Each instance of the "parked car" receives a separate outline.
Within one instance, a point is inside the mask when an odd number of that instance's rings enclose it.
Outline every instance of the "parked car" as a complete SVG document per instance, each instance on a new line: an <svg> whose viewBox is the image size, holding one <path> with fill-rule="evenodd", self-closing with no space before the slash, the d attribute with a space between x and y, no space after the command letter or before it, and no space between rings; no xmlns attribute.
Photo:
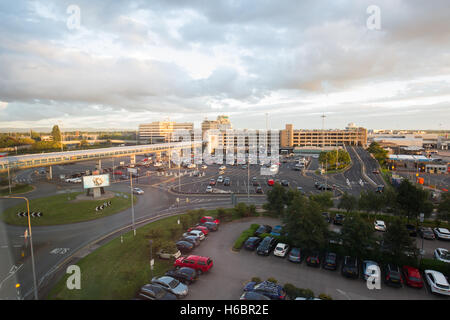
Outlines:
<svg viewBox="0 0 450 320"><path fill-rule="evenodd" d="M422 238L430 240L435 240L435 236L433 230L429 227L419 227L418 231L418 235Z"/></svg>
<svg viewBox="0 0 450 320"><path fill-rule="evenodd" d="M343 261L342 266L341 272L343 276L351 278L358 278L359 275L358 262L357 258L349 256L345 256Z"/></svg>
<svg viewBox="0 0 450 320"><path fill-rule="evenodd" d="M205 223L200 223L197 225L202 226L203 226L207 228L210 231L217 231L218 229L218 225L216 223L212 222L203 222Z"/></svg>
<svg viewBox="0 0 450 320"><path fill-rule="evenodd" d="M254 250L258 247L262 240L261 238L257 237L250 237L245 241L244 246L245 249L253 251Z"/></svg>
<svg viewBox="0 0 450 320"><path fill-rule="evenodd" d="M213 191L213 189L211 185L208 185L206 188L205 192L208 193L212 193Z"/></svg>
<svg viewBox="0 0 450 320"><path fill-rule="evenodd" d="M134 188L133 189L133 193L136 194L140 195L144 194L144 191L141 189L136 187Z"/></svg>
<svg viewBox="0 0 450 320"><path fill-rule="evenodd" d="M281 185L284 186L288 187L289 186L289 182L286 180L281 180Z"/></svg>
<svg viewBox="0 0 450 320"><path fill-rule="evenodd" d="M178 241L185 241L189 242L195 246L193 247L197 247L201 242L199 237L194 235L186 235L188 236L184 236Z"/></svg>
<svg viewBox="0 0 450 320"><path fill-rule="evenodd" d="M207 169L207 165L202 165L201 168L203 169Z"/></svg>
<svg viewBox="0 0 450 320"><path fill-rule="evenodd" d="M181 240L181 241L176 242L176 246L179 251L180 249L180 252L185 253L190 252L194 249L195 245L192 243L188 241Z"/></svg>
<svg viewBox="0 0 450 320"><path fill-rule="evenodd" d="M422 288L423 286L423 281L420 272L417 268L415 268L408 266L403 266L402 270L406 285L416 288Z"/></svg>
<svg viewBox="0 0 450 320"><path fill-rule="evenodd" d="M276 244L276 239L269 236L266 236L261 242L257 248L256 253L260 255L269 255L270 253L274 248Z"/></svg>
<svg viewBox="0 0 450 320"><path fill-rule="evenodd" d="M209 234L209 230L208 228L203 226L197 225L197 226L189 228L187 231L189 232L193 230L198 230L202 231L205 236L207 236Z"/></svg>
<svg viewBox="0 0 450 320"><path fill-rule="evenodd" d="M274 250L274 255L280 257L284 258L286 255L289 249L289 245L284 243L278 243Z"/></svg>
<svg viewBox="0 0 450 320"><path fill-rule="evenodd" d="M262 194L263 192L262 187L261 186L257 186L255 192L259 194Z"/></svg>
<svg viewBox="0 0 450 320"><path fill-rule="evenodd" d="M222 171L226 170L226 166L224 165L218 168L220 169L218 170Z"/></svg>
<svg viewBox="0 0 450 320"><path fill-rule="evenodd" d="M215 186L216 184L216 183L215 179L211 178L213 179L210 179L209 186Z"/></svg>
<svg viewBox="0 0 450 320"><path fill-rule="evenodd" d="M434 228L433 230L435 234L437 239L442 240L450 240L450 231L448 229L444 228Z"/></svg>
<svg viewBox="0 0 450 320"><path fill-rule="evenodd" d="M167 259L167 260L171 259L175 259L181 256L181 253L179 249L176 249L175 252L168 250L161 248L163 249L159 249L156 254L158 258L163 259Z"/></svg>
<svg viewBox="0 0 450 320"><path fill-rule="evenodd" d="M447 279L446 278L442 273L434 270L425 270L424 272L425 278L429 286L432 293L433 293L450 296L450 286Z"/></svg>
<svg viewBox="0 0 450 320"><path fill-rule="evenodd" d="M198 278L198 273L195 269L187 267L180 267L182 268L170 270L165 273L166 276L168 276L172 277L176 279L184 284L189 285L195 282Z"/></svg>
<svg viewBox="0 0 450 320"><path fill-rule="evenodd" d="M342 225L345 219L345 216L341 214L336 214L333 220L333 224L336 225Z"/></svg>
<svg viewBox="0 0 450 320"><path fill-rule="evenodd" d="M256 177L253 177L252 180L252 185L254 186L258 186L259 184Z"/></svg>
<svg viewBox="0 0 450 320"><path fill-rule="evenodd" d="M386 230L386 225L384 221L380 220L376 220L374 223L374 226L375 230L383 232L387 231Z"/></svg>
<svg viewBox="0 0 450 320"><path fill-rule="evenodd" d="M200 223L211 222L212 222L218 225L220 224L220 220L215 218L211 216L204 216L200 219Z"/></svg>
<svg viewBox="0 0 450 320"><path fill-rule="evenodd" d="M276 225L276 227L275 225L270 233L270 235L275 236L281 236L282 230L282 226L280 225Z"/></svg>
<svg viewBox="0 0 450 320"><path fill-rule="evenodd" d="M417 235L417 230L415 226L410 224L406 224L405 226L408 231L410 236L412 237L416 237Z"/></svg>
<svg viewBox="0 0 450 320"><path fill-rule="evenodd" d="M329 270L336 270L337 268L338 261L337 256L337 254L333 252L327 252L323 260L322 268Z"/></svg>
<svg viewBox="0 0 450 320"><path fill-rule="evenodd" d="M308 255L306 259L306 263L308 266L315 267L319 267L321 263L321 259L320 254L318 251L313 251L312 253Z"/></svg>
<svg viewBox="0 0 450 320"><path fill-rule="evenodd" d="M257 292L250 291L246 291L241 295L240 300L270 300L270 298L264 295Z"/></svg>
<svg viewBox="0 0 450 320"><path fill-rule="evenodd" d="M196 236L202 241L205 239L205 236L203 232L199 230L192 230L190 231L189 231L183 234L183 236L189 236L187 235Z"/></svg>
<svg viewBox="0 0 450 320"><path fill-rule="evenodd" d="M370 276L371 277L375 277L375 272L374 268L376 267L377 268L379 272L381 272L380 268L377 262L369 260L364 260L362 263L362 275L364 280L368 280ZM378 274L378 277L382 276L380 275L382 274Z"/></svg>
<svg viewBox="0 0 450 320"><path fill-rule="evenodd" d="M295 247L291 249L288 256L288 260L292 262L301 263L303 257L302 252L300 248Z"/></svg>
<svg viewBox="0 0 450 320"><path fill-rule="evenodd" d="M400 269L397 265L391 264L386 264L384 270L385 275L384 280L385 284L396 287L402 287L403 283L403 278L402 278Z"/></svg>
<svg viewBox="0 0 450 320"><path fill-rule="evenodd" d="M217 183L223 183L224 181L224 180L223 176L219 176L217 179Z"/></svg>
<svg viewBox="0 0 450 320"><path fill-rule="evenodd" d="M442 248L438 248L434 250L434 257L435 259L443 262L450 263L450 254L449 250Z"/></svg>
<svg viewBox="0 0 450 320"><path fill-rule="evenodd" d="M255 232L255 236L258 236L264 233L270 233L272 231L272 227L268 225L260 225L256 231Z"/></svg>
<svg viewBox="0 0 450 320"><path fill-rule="evenodd" d="M228 177L224 179L223 185L226 186L230 186L231 182L230 177L229 179Z"/></svg>
<svg viewBox="0 0 450 320"><path fill-rule="evenodd" d="M209 271L213 266L213 261L210 257L206 257L194 255L191 255L187 257L181 257L175 260L174 266L177 267L188 267L192 268L196 270L200 273L203 273Z"/></svg>
<svg viewBox="0 0 450 320"><path fill-rule="evenodd" d="M286 298L286 293L283 288L283 287L279 285L269 281L264 281L260 283L257 283L252 281L252 282L247 283L243 290L245 291L243 292L255 292L264 295L268 297L272 300L285 300Z"/></svg>
<svg viewBox="0 0 450 320"><path fill-rule="evenodd" d="M177 299L176 295L173 294L165 290L162 286L155 284L147 284L140 288L140 289L136 295L136 299L139 300L175 300Z"/></svg>
<svg viewBox="0 0 450 320"><path fill-rule="evenodd" d="M159 277L154 277L152 280L152 284L156 284L160 286L166 290L167 291L175 295L179 298L181 298L187 296L188 292L188 287L175 278L167 276L163 276Z"/></svg>

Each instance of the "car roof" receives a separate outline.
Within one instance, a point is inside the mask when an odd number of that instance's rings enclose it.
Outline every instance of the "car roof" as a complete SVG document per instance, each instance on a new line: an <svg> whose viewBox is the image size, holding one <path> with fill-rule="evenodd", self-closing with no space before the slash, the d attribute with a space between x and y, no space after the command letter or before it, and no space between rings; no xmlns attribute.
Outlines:
<svg viewBox="0 0 450 320"><path fill-rule="evenodd" d="M448 229L444 228L437 228L437 230L441 233L450 233Z"/></svg>
<svg viewBox="0 0 450 320"><path fill-rule="evenodd" d="M403 269L411 276L420 277L420 273L418 269L410 266L404 266Z"/></svg>
<svg viewBox="0 0 450 320"><path fill-rule="evenodd" d="M190 256L186 257L186 259L193 260L206 260L210 258L208 257L201 256L195 255L188 255Z"/></svg>
<svg viewBox="0 0 450 320"><path fill-rule="evenodd" d="M160 276L160 277L153 279L158 281L160 282L169 283L174 280L176 280L172 277L168 276Z"/></svg>
<svg viewBox="0 0 450 320"><path fill-rule="evenodd" d="M432 274L436 282L440 284L444 284L448 285L448 283L444 275L440 272L433 270L425 270L425 273L429 273Z"/></svg>

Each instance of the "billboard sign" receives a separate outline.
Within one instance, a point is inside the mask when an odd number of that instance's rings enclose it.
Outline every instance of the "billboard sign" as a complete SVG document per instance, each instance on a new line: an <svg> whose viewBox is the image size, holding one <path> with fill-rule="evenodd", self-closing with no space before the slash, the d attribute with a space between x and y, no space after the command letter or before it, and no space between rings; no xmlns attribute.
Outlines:
<svg viewBox="0 0 450 320"><path fill-rule="evenodd" d="M83 179L83 185L84 189L94 188L99 187L105 187L110 185L109 174L105 174L103 175L98 175L84 176Z"/></svg>

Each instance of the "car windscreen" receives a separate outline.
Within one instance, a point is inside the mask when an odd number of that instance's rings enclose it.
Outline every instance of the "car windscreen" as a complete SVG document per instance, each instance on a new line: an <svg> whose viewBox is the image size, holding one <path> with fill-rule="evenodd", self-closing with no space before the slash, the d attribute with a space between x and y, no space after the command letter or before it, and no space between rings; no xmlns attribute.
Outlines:
<svg viewBox="0 0 450 320"><path fill-rule="evenodd" d="M178 286L179 282L178 280L174 279L167 284L172 288L174 288Z"/></svg>

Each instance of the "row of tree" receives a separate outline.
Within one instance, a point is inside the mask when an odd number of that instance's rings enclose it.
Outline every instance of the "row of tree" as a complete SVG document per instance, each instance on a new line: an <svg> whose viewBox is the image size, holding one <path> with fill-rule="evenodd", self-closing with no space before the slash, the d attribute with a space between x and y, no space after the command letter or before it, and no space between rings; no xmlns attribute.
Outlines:
<svg viewBox="0 0 450 320"><path fill-rule="evenodd" d="M328 169L336 169L343 168L350 164L351 160L350 156L348 152L344 150L336 150L334 151L329 151L321 152L319 156L319 161L322 165L326 165Z"/></svg>
<svg viewBox="0 0 450 320"><path fill-rule="evenodd" d="M380 164L382 167L386 162L386 160L388 155L388 151L383 148L376 142L372 142L368 148L367 151L372 154L375 158Z"/></svg>

